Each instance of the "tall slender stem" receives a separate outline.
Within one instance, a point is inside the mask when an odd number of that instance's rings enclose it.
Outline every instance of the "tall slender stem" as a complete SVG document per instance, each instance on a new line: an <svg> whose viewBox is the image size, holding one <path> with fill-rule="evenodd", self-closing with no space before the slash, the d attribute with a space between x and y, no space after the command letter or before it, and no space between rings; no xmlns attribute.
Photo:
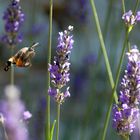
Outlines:
<svg viewBox="0 0 140 140"><path fill-rule="evenodd" d="M109 5L107 9L107 13L104 24L103 33L104 41L106 41L107 34L109 22L110 16L111 18L112 8L113 10L112 6L114 2L113 0L109 0ZM97 60L98 64L99 65L100 65L102 57L102 52L100 48L98 51L97 57L98 56Z"/></svg>
<svg viewBox="0 0 140 140"><path fill-rule="evenodd" d="M122 0L122 10L124 14L126 10L125 9L125 4L124 0Z"/></svg>
<svg viewBox="0 0 140 140"><path fill-rule="evenodd" d="M59 127L60 115L60 103L57 103L57 113L56 126L56 140L59 140Z"/></svg>
<svg viewBox="0 0 140 140"><path fill-rule="evenodd" d="M104 57L107 70L109 79L112 89L114 88L114 82L112 73L110 65L107 54L103 38L101 30L99 21L95 5L94 0L90 0L91 5L93 13L95 20L97 30L100 42L101 49L103 53ZM116 91L115 92L114 97L116 104L118 101L118 99Z"/></svg>
<svg viewBox="0 0 140 140"><path fill-rule="evenodd" d="M137 9L139 5L139 0L137 0L133 11L134 15L136 14Z"/></svg>
<svg viewBox="0 0 140 140"><path fill-rule="evenodd" d="M129 135L127 136L122 136L122 140L129 140Z"/></svg>
<svg viewBox="0 0 140 140"><path fill-rule="evenodd" d="M110 118L111 110L112 110L113 96L116 90L120 76L122 64L123 62L125 51L127 45L126 45L128 41L128 33L129 35L128 31L126 31L125 40L124 40L122 52L120 57L119 64L117 70L116 78L114 87L112 91L112 95L110 99L109 106L106 117L103 130L102 139L103 140L105 140L107 130Z"/></svg>
<svg viewBox="0 0 140 140"><path fill-rule="evenodd" d="M114 95L114 93L116 90L118 83L121 71L121 67L123 62L125 51L127 45L128 49L129 52L130 48L130 44L128 39L129 33L129 28L126 29L125 39L123 45L122 53L121 54L119 63L116 76L115 85L113 89L112 94L113 95ZM110 120L111 108L112 110L113 97L114 96L112 96L110 100L109 107L107 113L107 114L104 125L103 131L102 140L105 140L107 130L109 121ZM125 7L124 0L122 0L122 4L123 12L125 12ZM138 1L140 0L137 0L134 11L136 10L139 3ZM129 136L124 138L127 140L129 140Z"/></svg>
<svg viewBox="0 0 140 140"><path fill-rule="evenodd" d="M46 115L47 119L46 117L47 121L47 123L46 126L47 124L46 129L46 140L49 140L50 138L50 96L48 94L48 89L50 86L50 74L48 70L47 71L47 98L46 96L47 100L47 109L46 113L48 113ZM49 20L49 35L48 50L48 57L47 66L48 68L48 63L52 62L51 61L51 51L52 37L52 22L53 8L53 0L51 0L49 1L50 5L50 9Z"/></svg>
<svg viewBox="0 0 140 140"><path fill-rule="evenodd" d="M14 85L14 67L12 63L11 67L10 76L10 84L13 85ZM14 50L14 46L10 46L11 48L11 56L13 56Z"/></svg>

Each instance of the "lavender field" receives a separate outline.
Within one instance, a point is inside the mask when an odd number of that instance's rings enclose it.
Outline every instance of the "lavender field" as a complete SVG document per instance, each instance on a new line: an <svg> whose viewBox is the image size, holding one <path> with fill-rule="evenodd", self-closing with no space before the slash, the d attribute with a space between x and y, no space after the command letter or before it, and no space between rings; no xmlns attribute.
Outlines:
<svg viewBox="0 0 140 140"><path fill-rule="evenodd" d="M0 68L0 140L140 140L140 50L140 0L135 0L72 0L68 1L64 0L8 0L4 1L0 0Z"/></svg>

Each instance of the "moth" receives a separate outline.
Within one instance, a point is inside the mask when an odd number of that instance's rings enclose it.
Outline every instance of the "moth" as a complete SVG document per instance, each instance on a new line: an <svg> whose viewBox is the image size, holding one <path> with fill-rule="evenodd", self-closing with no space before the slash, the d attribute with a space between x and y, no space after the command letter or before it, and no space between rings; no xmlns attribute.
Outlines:
<svg viewBox="0 0 140 140"><path fill-rule="evenodd" d="M31 64L31 59L35 54L35 47L38 46L39 43L37 42L38 43L33 43L33 45L29 47L25 47L21 49L13 56L9 58L5 65L4 70L7 71L8 71L12 64L16 65L18 67L29 67L33 64Z"/></svg>

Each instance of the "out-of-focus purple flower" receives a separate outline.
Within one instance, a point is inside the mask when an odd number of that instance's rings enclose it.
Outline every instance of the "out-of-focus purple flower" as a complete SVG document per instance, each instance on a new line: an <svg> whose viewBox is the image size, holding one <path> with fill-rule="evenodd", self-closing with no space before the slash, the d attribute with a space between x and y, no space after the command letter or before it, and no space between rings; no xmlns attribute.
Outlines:
<svg viewBox="0 0 140 140"><path fill-rule="evenodd" d="M138 107L140 100L140 55L139 51L135 45L127 54L128 58L127 70L125 70L125 74L122 80L121 84L121 88L119 96L118 104L113 106L113 126L119 135L121 135L125 136L130 135L133 131L135 127L135 124L137 120L139 115L139 111Z"/></svg>
<svg viewBox="0 0 140 140"><path fill-rule="evenodd" d="M65 99L66 97L70 97L69 87L68 86L64 94Z"/></svg>
<svg viewBox="0 0 140 140"><path fill-rule="evenodd" d="M44 23L41 24L37 23L36 24L35 23L29 31L28 34L34 36L39 35L43 32L46 27L46 24Z"/></svg>
<svg viewBox="0 0 140 140"><path fill-rule="evenodd" d="M6 35L3 36L2 39L3 42L11 46L21 42L22 41L21 39L21 35L18 34L20 28L22 23L23 23L24 19L24 15L20 6L19 1L20 0L12 0L5 12L4 11L3 19L5 22L5 27Z"/></svg>
<svg viewBox="0 0 140 140"><path fill-rule="evenodd" d="M94 65L96 63L96 59L97 59L95 54L91 53L88 53L83 59L83 64L91 65ZM85 66L86 65L84 65L84 66Z"/></svg>
<svg viewBox="0 0 140 140"><path fill-rule="evenodd" d="M139 10L136 14L136 17L137 21L140 21L140 12Z"/></svg>
<svg viewBox="0 0 140 140"><path fill-rule="evenodd" d="M46 103L47 105L46 101L46 97L40 97L42 98L38 100L40 101L37 103L37 109L35 113L35 117L36 116L33 125L34 123L34 134L33 132L34 136L34 140L42 140L43 138L43 137L42 133L46 133L45 132L44 126L45 122L46 119L44 114L46 113Z"/></svg>
<svg viewBox="0 0 140 140"><path fill-rule="evenodd" d="M81 0L73 1L74 0L70 1L70 2L67 7L69 7L65 10L67 10L67 13L71 14L69 15L75 18L77 22L78 21L80 24L84 24L88 22L88 17L89 11L88 4L87 0Z"/></svg>
<svg viewBox="0 0 140 140"><path fill-rule="evenodd" d="M70 79L69 78L70 73L69 75L70 64L69 62L71 50L73 47L74 39L73 41L73 36L71 35L70 34L73 29L73 26L69 26L68 29L63 32L61 32L59 33L58 44L56 51L57 55L54 58L53 64L49 64L49 70L50 74L51 82L52 83L54 87L53 88L49 88L48 92L50 96L54 97L55 99L58 103L62 103L63 102L65 98L70 96L69 89L68 87L65 92L61 92L60 89L62 89L67 83Z"/></svg>
<svg viewBox="0 0 140 140"><path fill-rule="evenodd" d="M134 25L138 22L140 21L140 11L137 12L135 16L131 10L129 10L129 11L123 14L122 18L127 26L130 27Z"/></svg>
<svg viewBox="0 0 140 140"><path fill-rule="evenodd" d="M25 121L31 118L32 116L32 114L28 111L24 111L23 114L23 120L25 120Z"/></svg>
<svg viewBox="0 0 140 140"><path fill-rule="evenodd" d="M130 9L129 11L123 14L122 18L125 22L126 24L130 25L134 25L136 21L135 17Z"/></svg>
<svg viewBox="0 0 140 140"><path fill-rule="evenodd" d="M0 102L1 108L0 107L0 112L4 118L4 124L3 124L5 128L7 134L8 140L20 140L20 139L24 140L28 140L28 132L26 127L26 123L23 121L23 115L25 108L24 104L23 103L20 99L20 92L18 88L12 85L10 85L5 88L5 95L6 99Z"/></svg>
<svg viewBox="0 0 140 140"><path fill-rule="evenodd" d="M50 87L48 90L49 95L53 97L55 97L57 94L57 89L53 88Z"/></svg>

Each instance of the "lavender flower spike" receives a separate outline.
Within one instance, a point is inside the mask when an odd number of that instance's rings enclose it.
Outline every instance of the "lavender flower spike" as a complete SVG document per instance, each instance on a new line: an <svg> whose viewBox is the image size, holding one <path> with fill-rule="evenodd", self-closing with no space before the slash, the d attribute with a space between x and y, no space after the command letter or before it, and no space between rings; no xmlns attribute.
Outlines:
<svg viewBox="0 0 140 140"><path fill-rule="evenodd" d="M4 11L3 19L5 22L5 27L6 35L3 36L2 39L3 42L11 46L15 45L20 42L22 41L20 33L19 35L18 33L22 23L24 20L24 15L21 8L19 2L21 1L19 0L11 0L11 2L5 12Z"/></svg>
<svg viewBox="0 0 140 140"><path fill-rule="evenodd" d="M117 105L114 105L113 110L113 126L119 135L126 136L130 135L133 131L135 127L135 125L139 115L139 111L138 106L140 102L140 53L136 46L135 46L127 53L128 59L127 70L125 70L125 74L123 78L122 77L121 88L118 101L119 101Z"/></svg>
<svg viewBox="0 0 140 140"><path fill-rule="evenodd" d="M28 140L28 132L27 130L25 121L21 121L25 118L23 118L23 114L25 110L25 107L23 103L20 99L20 93L19 89L16 86L10 85L5 88L5 100L2 100L0 103L0 115L1 119L4 118L3 124L5 128L8 139L9 140L20 140L20 139L24 140Z"/></svg>
<svg viewBox="0 0 140 140"><path fill-rule="evenodd" d="M129 31L131 31L133 27L136 23L140 21L140 11L137 12L135 16L131 10L129 10L129 11L123 14L122 18L124 21L126 25L129 29Z"/></svg>
<svg viewBox="0 0 140 140"><path fill-rule="evenodd" d="M129 11L123 14L122 19L125 21L126 25L134 25L136 23L136 19L131 10L129 10Z"/></svg>
<svg viewBox="0 0 140 140"><path fill-rule="evenodd" d="M69 82L70 78L69 80L70 73L69 75L70 64L69 60L70 58L71 50L73 47L74 39L73 41L73 36L71 35L70 34L73 29L73 26L69 26L68 29L63 32L59 32L58 43L56 50L56 56L54 58L53 64L49 64L49 70L50 74L51 82L53 85L53 89L51 86L48 91L50 96L51 96L57 101L55 102L62 103L65 99L65 98L70 96L69 89L69 87L67 88L65 92L59 91Z"/></svg>

